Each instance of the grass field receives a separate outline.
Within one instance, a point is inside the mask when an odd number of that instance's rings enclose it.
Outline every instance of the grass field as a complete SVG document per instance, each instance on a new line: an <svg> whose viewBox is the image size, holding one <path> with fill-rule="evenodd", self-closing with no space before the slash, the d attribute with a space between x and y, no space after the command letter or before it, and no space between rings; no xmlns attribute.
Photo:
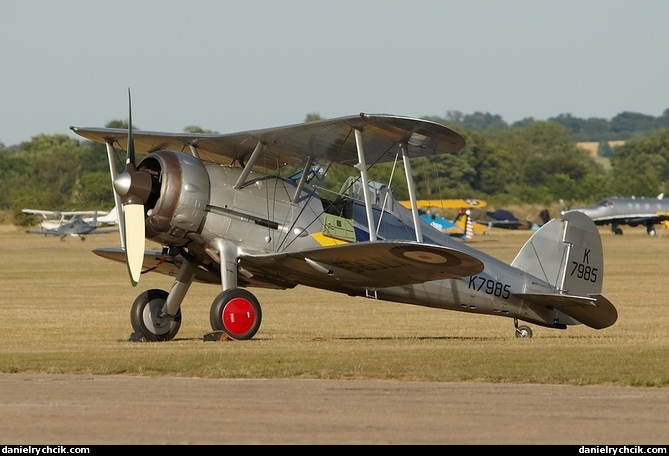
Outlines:
<svg viewBox="0 0 669 456"><path fill-rule="evenodd" d="M8 226L0 227L1 260L0 265L0 372L26 372L187 376L192 377L370 379L577 384L604 384L669 387L669 254L669 234L648 238L643 228L626 228L624 236L614 236L607 227L601 228L605 257L604 295L615 304L620 315L615 326L599 331L577 325L564 331L533 326L533 339L515 339L512 319L468 314L349 297L302 287L284 291L253 289L263 307L263 322L257 335L251 341L205 342L202 336L210 331L209 306L219 290L218 286L193 284L182 308L183 322L176 340L163 343L136 343L127 341L132 331L129 318L130 307L137 294L148 288L170 289L173 280L163 275L146 274L135 289L130 285L125 267L98 257L90 252L94 247L119 245L117 234L90 236L85 241L30 235ZM532 232L493 229L491 235L474 238L470 244L509 262Z"/></svg>

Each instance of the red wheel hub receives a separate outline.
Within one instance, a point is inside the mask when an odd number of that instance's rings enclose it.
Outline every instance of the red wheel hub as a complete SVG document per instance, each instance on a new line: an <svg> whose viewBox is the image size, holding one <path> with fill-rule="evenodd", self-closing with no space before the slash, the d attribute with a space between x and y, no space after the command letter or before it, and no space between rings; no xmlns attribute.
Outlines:
<svg viewBox="0 0 669 456"><path fill-rule="evenodd" d="M242 334L250 330L254 323L256 318L255 310L252 304L247 299L241 298L234 298L226 304L222 313L223 323L226 329L233 334Z"/></svg>

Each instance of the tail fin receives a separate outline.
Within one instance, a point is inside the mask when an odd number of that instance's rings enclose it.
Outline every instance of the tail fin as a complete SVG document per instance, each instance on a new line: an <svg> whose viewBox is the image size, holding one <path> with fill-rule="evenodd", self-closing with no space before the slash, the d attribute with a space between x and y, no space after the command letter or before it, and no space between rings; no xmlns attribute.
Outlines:
<svg viewBox="0 0 669 456"><path fill-rule="evenodd" d="M517 295L534 304L555 308L579 322L596 329L608 327L617 321L617 312L612 303L601 295L603 280L603 249L598 229L592 220L582 212L574 211L564 215L559 219L554 219L540 228L526 243L511 264L520 269L544 280L553 286L552 293L527 293Z"/></svg>
<svg viewBox="0 0 669 456"><path fill-rule="evenodd" d="M117 206L115 205L106 215L97 217L97 222L102 225L102 224L107 225L117 225L119 219Z"/></svg>

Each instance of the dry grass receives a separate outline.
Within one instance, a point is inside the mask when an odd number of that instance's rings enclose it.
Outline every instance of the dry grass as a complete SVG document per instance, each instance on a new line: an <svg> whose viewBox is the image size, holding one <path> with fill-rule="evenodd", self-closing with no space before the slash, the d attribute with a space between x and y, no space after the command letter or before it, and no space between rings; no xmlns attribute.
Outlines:
<svg viewBox="0 0 669 456"><path fill-rule="evenodd" d="M626 228L624 236L615 236L606 228L601 229L605 253L604 294L619 308L619 320L613 327L599 331L579 326L563 331L533 326L534 336L531 340L514 338L512 319L474 315L349 297L302 287L287 291L253 290L263 306L263 323L254 340L241 342L203 342L202 336L209 331L209 305L219 290L217 286L194 284L183 306L183 323L176 340L165 343L135 343L127 341L130 334L129 309L137 293L149 288L170 289L172 279L159 275L145 275L136 289L130 286L124 267L91 254L92 247L118 244L117 235L89 236L84 243L72 237L63 242L4 227L0 232L2 259L0 281L0 371L66 373L156 375L203 377L274 378L278 377L497 382L518 382L580 384L609 384L665 387L669 385L669 307L666 303L669 263L669 235L648 238L643 228ZM475 238L471 244L509 262L532 232L495 230L490 235Z"/></svg>

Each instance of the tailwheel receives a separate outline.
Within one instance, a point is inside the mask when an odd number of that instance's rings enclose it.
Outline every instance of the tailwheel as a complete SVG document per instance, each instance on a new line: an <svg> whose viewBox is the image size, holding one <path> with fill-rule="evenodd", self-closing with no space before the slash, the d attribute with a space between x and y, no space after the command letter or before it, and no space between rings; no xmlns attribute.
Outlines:
<svg viewBox="0 0 669 456"><path fill-rule="evenodd" d="M532 336L532 330L529 326L523 325L519 326L518 323L518 319L514 318L515 336L517 338L531 338Z"/></svg>
<svg viewBox="0 0 669 456"><path fill-rule="evenodd" d="M531 338L532 336L532 331L530 327L528 326L523 325L516 328L515 334L516 338Z"/></svg>
<svg viewBox="0 0 669 456"><path fill-rule="evenodd" d="M131 309L131 320L132 326L135 332L141 334L147 341L165 341L172 340L179 330L181 322L181 309L175 316L163 315L163 307L167 299L168 294L165 290L151 289L140 294L135 300Z"/></svg>
<svg viewBox="0 0 669 456"><path fill-rule="evenodd" d="M210 314L210 320L211 326L214 331L224 331L230 338L238 340L247 340L252 338L256 333L260 326L262 317L260 304L253 294L243 289L236 288L223 291L217 296L212 304Z"/></svg>
<svg viewBox="0 0 669 456"><path fill-rule="evenodd" d="M528 326L523 325L518 327L515 330L515 337L518 338L531 338L532 336L532 331L530 327Z"/></svg>

